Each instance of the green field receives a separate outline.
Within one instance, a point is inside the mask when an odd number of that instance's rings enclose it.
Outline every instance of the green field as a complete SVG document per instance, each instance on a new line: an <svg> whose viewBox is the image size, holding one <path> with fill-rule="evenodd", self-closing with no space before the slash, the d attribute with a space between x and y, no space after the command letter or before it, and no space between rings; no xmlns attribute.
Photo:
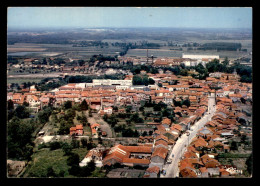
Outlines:
<svg viewBox="0 0 260 186"><path fill-rule="evenodd" d="M24 174L24 177L31 177L33 174L33 177L41 177L41 176L46 174L46 171L49 166L52 166L56 174L59 174L60 171L65 171L64 177L74 177L70 175L69 175L68 171L69 167L66 161L68 157L64 156L64 152L60 149L54 150L52 151L48 149L50 148L44 148L32 154L32 160L29 164L27 169ZM80 161L84 158L87 153L87 149L85 148L81 148L77 149L73 149L72 153L76 153L80 156Z"/></svg>

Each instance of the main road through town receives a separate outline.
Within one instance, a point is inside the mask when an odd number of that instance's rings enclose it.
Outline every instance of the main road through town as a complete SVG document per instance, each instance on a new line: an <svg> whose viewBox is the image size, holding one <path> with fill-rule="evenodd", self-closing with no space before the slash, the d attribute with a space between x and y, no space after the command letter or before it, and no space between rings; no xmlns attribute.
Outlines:
<svg viewBox="0 0 260 186"><path fill-rule="evenodd" d="M165 173L167 174L159 176L162 178L166 177L167 178L171 178L178 177L179 175L179 170L178 164L186 149L192 140L196 135L199 129L200 129L209 121L210 121L216 110L215 107L215 99L212 95L212 97L208 97L208 112L198 121L191 127L190 126L190 130L187 131L191 134L189 136L185 133L179 138L171 151L168 157L168 158L172 158L172 160L171 164L167 164L164 166L164 170L167 172ZM173 155L173 159L172 157Z"/></svg>

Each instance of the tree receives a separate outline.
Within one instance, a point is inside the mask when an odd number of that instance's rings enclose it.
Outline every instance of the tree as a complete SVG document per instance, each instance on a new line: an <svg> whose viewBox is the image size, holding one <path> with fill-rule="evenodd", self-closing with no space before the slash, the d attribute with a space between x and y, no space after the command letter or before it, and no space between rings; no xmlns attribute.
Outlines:
<svg viewBox="0 0 260 186"><path fill-rule="evenodd" d="M156 84L155 83L155 81L151 78L148 79L150 85Z"/></svg>
<svg viewBox="0 0 260 186"><path fill-rule="evenodd" d="M74 165L74 163L71 167L71 168L68 169L69 174L72 175L76 176L80 176L81 171L81 167L80 169L79 165Z"/></svg>
<svg viewBox="0 0 260 186"><path fill-rule="evenodd" d="M58 177L64 177L65 171L64 170L60 170L59 175L58 173Z"/></svg>
<svg viewBox="0 0 260 186"><path fill-rule="evenodd" d="M87 143L87 139L83 138L81 140L82 147L87 147L88 141Z"/></svg>
<svg viewBox="0 0 260 186"><path fill-rule="evenodd" d="M29 105L29 103L25 101L24 101L22 105L26 107L30 106Z"/></svg>
<svg viewBox="0 0 260 186"><path fill-rule="evenodd" d="M142 134L142 136L147 136L147 134L148 136L147 131L144 131Z"/></svg>
<svg viewBox="0 0 260 186"><path fill-rule="evenodd" d="M64 107L66 110L72 108L72 102L71 101L67 101L64 103Z"/></svg>
<svg viewBox="0 0 260 186"><path fill-rule="evenodd" d="M236 141L232 141L231 144L230 149L233 150L238 150L238 143Z"/></svg>
<svg viewBox="0 0 260 186"><path fill-rule="evenodd" d="M58 134L60 135L69 134L70 130L70 126L66 124L65 120L61 120L60 125L60 129L59 127Z"/></svg>
<svg viewBox="0 0 260 186"><path fill-rule="evenodd" d="M229 61L227 57L225 57L224 61L222 63L224 66L228 66L229 65Z"/></svg>
<svg viewBox="0 0 260 186"><path fill-rule="evenodd" d="M80 144L78 140L72 139L71 144L72 148L79 148L80 146Z"/></svg>
<svg viewBox="0 0 260 186"><path fill-rule="evenodd" d="M175 107L179 107L177 106L181 107L182 105L180 101L177 101L173 99L173 104L174 102Z"/></svg>
<svg viewBox="0 0 260 186"><path fill-rule="evenodd" d="M14 105L12 100L10 99L9 99L7 104L8 106L8 110L10 110L14 109Z"/></svg>
<svg viewBox="0 0 260 186"><path fill-rule="evenodd" d="M129 113L130 113L131 109L132 111L132 106L127 106L126 108L126 112Z"/></svg>
<svg viewBox="0 0 260 186"><path fill-rule="evenodd" d="M7 140L8 154L8 158L13 158L23 160L30 160L33 149L34 144L32 140L32 134L37 126L37 122L34 121L36 120L22 120L15 116L14 116L10 122L8 122L7 127L7 135L8 133Z"/></svg>
<svg viewBox="0 0 260 186"><path fill-rule="evenodd" d="M247 171L250 173L248 174L252 174L253 166L253 159L252 155L253 157L252 152L247 160L246 159Z"/></svg>
<svg viewBox="0 0 260 186"><path fill-rule="evenodd" d="M38 118L40 122L45 124L45 123L49 121L49 118L52 112L52 109L50 107L46 107L48 108L45 108L41 111L38 113Z"/></svg>
<svg viewBox="0 0 260 186"><path fill-rule="evenodd" d="M248 139L246 135L242 135L241 138L241 143L246 143L244 142Z"/></svg>
<svg viewBox="0 0 260 186"><path fill-rule="evenodd" d="M50 145L50 150L55 150L60 148L61 146L60 142L54 141L56 142L51 142Z"/></svg>
<svg viewBox="0 0 260 186"><path fill-rule="evenodd" d="M49 177L56 177L57 176L55 172L54 171L52 166L50 166L47 168L47 172L46 176Z"/></svg>
<svg viewBox="0 0 260 186"><path fill-rule="evenodd" d="M96 166L94 160L90 160L92 161L88 162L87 166L89 167L90 172L93 172L95 170Z"/></svg>
<svg viewBox="0 0 260 186"><path fill-rule="evenodd" d="M88 105L85 99L81 102L80 106L81 110L88 110Z"/></svg>
<svg viewBox="0 0 260 186"><path fill-rule="evenodd" d="M79 166L80 158L79 160L79 155L74 153L71 153L68 158L67 161L67 165L71 166L75 165L73 166Z"/></svg>
<svg viewBox="0 0 260 186"><path fill-rule="evenodd" d="M190 105L190 100L188 99L186 99L182 101L181 105L186 105L188 108Z"/></svg>
<svg viewBox="0 0 260 186"><path fill-rule="evenodd" d="M240 99L243 104L247 103L246 102L246 101L242 96Z"/></svg>
<svg viewBox="0 0 260 186"><path fill-rule="evenodd" d="M21 119L28 118L29 116L29 112L27 108L26 110L26 107L24 105L20 106L22 105L18 105L14 112L14 115Z"/></svg>
<svg viewBox="0 0 260 186"><path fill-rule="evenodd" d="M138 75L134 75L133 78L133 85L142 85L143 83L143 82L142 78Z"/></svg>
<svg viewBox="0 0 260 186"><path fill-rule="evenodd" d="M218 59L215 59L210 62L206 64L206 69L207 67L208 72L217 72L217 71L221 72L220 69L221 64L220 64Z"/></svg>
<svg viewBox="0 0 260 186"><path fill-rule="evenodd" d="M188 70L186 69L181 69L180 75L184 76L188 76Z"/></svg>
<svg viewBox="0 0 260 186"><path fill-rule="evenodd" d="M84 125L82 126L86 126L87 122L88 124L87 116L86 118L85 114L83 114L80 120L80 122Z"/></svg>
<svg viewBox="0 0 260 186"><path fill-rule="evenodd" d="M198 73L203 74L205 73L205 68L200 62L199 64L195 66L195 69Z"/></svg>
<svg viewBox="0 0 260 186"><path fill-rule="evenodd" d="M70 145L66 142L62 145L62 149L64 153L64 155L70 155L72 151L72 149L71 145Z"/></svg>

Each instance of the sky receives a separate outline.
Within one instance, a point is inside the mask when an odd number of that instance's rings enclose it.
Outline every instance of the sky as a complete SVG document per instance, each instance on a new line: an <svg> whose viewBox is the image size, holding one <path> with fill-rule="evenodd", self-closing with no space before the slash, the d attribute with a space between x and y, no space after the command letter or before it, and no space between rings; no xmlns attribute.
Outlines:
<svg viewBox="0 0 260 186"><path fill-rule="evenodd" d="M186 28L252 28L252 7L207 7L203 8L195 7L121 7L9 7L7 13L7 24L8 28L33 28L50 27L54 28L67 27L79 27L83 28L104 27L121 27L125 28L130 27L163 27Z"/></svg>

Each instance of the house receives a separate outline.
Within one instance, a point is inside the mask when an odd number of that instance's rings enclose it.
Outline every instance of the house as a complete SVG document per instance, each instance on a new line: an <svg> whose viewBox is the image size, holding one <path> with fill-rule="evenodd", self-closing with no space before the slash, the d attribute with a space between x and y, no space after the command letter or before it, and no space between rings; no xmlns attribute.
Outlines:
<svg viewBox="0 0 260 186"><path fill-rule="evenodd" d="M138 140L138 142L145 143L149 143L153 142L154 139L153 136L140 136Z"/></svg>
<svg viewBox="0 0 260 186"><path fill-rule="evenodd" d="M191 145L195 147L196 151L197 150L203 149L202 148L207 146L208 143L205 141L206 140L201 137L197 137L197 139L195 139L195 140L191 142Z"/></svg>
<svg viewBox="0 0 260 186"><path fill-rule="evenodd" d="M132 167L137 166L148 167L150 163L150 160L146 159L129 158L128 158L124 158L122 162L122 164L128 166Z"/></svg>
<svg viewBox="0 0 260 186"><path fill-rule="evenodd" d="M109 149L109 150L102 162L104 166L105 165L109 165L108 166L112 165L116 163L119 163L123 165L130 166L139 165L148 167L150 163L149 157L150 157L152 153L152 149L151 147L143 146L124 146L120 144L119 144L115 146Z"/></svg>
<svg viewBox="0 0 260 186"><path fill-rule="evenodd" d="M110 115L112 114L113 108L111 107L105 107L104 109L104 113Z"/></svg>
<svg viewBox="0 0 260 186"><path fill-rule="evenodd" d="M159 177L160 169L158 166L152 166L154 167L149 167L148 170L147 168L143 177L146 178L158 178Z"/></svg>
<svg viewBox="0 0 260 186"><path fill-rule="evenodd" d="M30 91L31 93L35 93L37 91L35 87L35 85L31 85L33 86L30 86Z"/></svg>
<svg viewBox="0 0 260 186"><path fill-rule="evenodd" d="M197 177L196 170L195 169L190 167L187 167L181 170L180 171L180 175L184 178L196 178Z"/></svg>
<svg viewBox="0 0 260 186"><path fill-rule="evenodd" d="M82 136L84 133L83 129L83 125L79 124L81 125L76 125L76 127L71 127L70 130L70 135L73 136L71 135L78 136Z"/></svg>
<svg viewBox="0 0 260 186"><path fill-rule="evenodd" d="M153 148L157 148L162 147L166 149L168 149L168 143L165 141L161 139L156 141L155 142L154 146L156 146Z"/></svg>
<svg viewBox="0 0 260 186"><path fill-rule="evenodd" d="M32 95L30 99L29 100L29 106L31 107L35 107L40 105L40 101L38 97L33 95Z"/></svg>
<svg viewBox="0 0 260 186"><path fill-rule="evenodd" d="M234 136L235 135L230 132L222 132L221 135L221 137L224 137L229 138Z"/></svg>
<svg viewBox="0 0 260 186"><path fill-rule="evenodd" d="M20 102L22 98L22 94L20 93L15 93L14 95L13 93L12 100L15 104L16 103Z"/></svg>
<svg viewBox="0 0 260 186"><path fill-rule="evenodd" d="M220 170L217 166L216 168L207 168L208 172L209 175L212 176L219 176L220 174Z"/></svg>
<svg viewBox="0 0 260 186"><path fill-rule="evenodd" d="M209 177L209 175L208 171L206 167L202 167L200 168L199 169L200 173L200 177L205 178Z"/></svg>
<svg viewBox="0 0 260 186"><path fill-rule="evenodd" d="M101 149L95 148L93 149L91 149L84 158L79 164L80 167L86 166L91 160L95 160L94 161L97 167L101 167L103 166L102 161L103 151Z"/></svg>
<svg viewBox="0 0 260 186"><path fill-rule="evenodd" d="M202 163L204 164L206 168L215 168L221 165L216 159L210 158L211 157L207 154L206 154L202 156L201 159Z"/></svg>
<svg viewBox="0 0 260 186"><path fill-rule="evenodd" d="M163 147L157 147L159 148L155 148L154 152L152 154L151 158L151 162L157 163L161 163L164 164L165 160L166 157L168 153L168 149L166 149Z"/></svg>
<svg viewBox="0 0 260 186"><path fill-rule="evenodd" d="M168 118L164 118L161 122L161 123L165 128L169 128L171 124L171 120Z"/></svg>
<svg viewBox="0 0 260 186"><path fill-rule="evenodd" d="M92 137L95 138L99 137L98 136L98 131L100 128L100 124L96 123L94 124L93 124L90 126L91 128Z"/></svg>

